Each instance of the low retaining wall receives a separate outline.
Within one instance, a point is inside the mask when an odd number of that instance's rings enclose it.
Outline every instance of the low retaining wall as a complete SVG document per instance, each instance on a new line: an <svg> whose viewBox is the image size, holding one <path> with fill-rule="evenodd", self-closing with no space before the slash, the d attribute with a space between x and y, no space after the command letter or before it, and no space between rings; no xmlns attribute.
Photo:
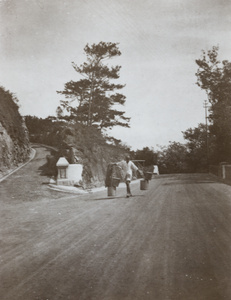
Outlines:
<svg viewBox="0 0 231 300"><path fill-rule="evenodd" d="M231 182L231 164L225 163L220 163L219 165L215 166L209 166L209 173L213 174L217 176L221 179L226 182Z"/></svg>

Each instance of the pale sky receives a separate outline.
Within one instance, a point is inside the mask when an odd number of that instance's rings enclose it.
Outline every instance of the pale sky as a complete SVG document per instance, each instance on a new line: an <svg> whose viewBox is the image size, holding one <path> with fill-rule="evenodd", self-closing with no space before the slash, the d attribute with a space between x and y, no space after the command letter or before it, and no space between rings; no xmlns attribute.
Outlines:
<svg viewBox="0 0 231 300"><path fill-rule="evenodd" d="M54 115L62 96L55 92L63 89L65 83L71 80L79 80L80 78L71 65L72 60L78 65L86 61L83 49L87 43L112 42L118 43L122 55L110 62L114 65L121 65L120 78L116 83L127 84L121 92L127 97L125 106L119 109L126 112L126 116L131 117L130 129L118 127L112 130L110 134L120 139L134 150L148 146L156 149L156 145L167 145L169 141L184 142L182 132L191 127L196 127L200 122L204 122L203 102L206 98L206 94L195 84L197 67L195 60L200 58L203 50L208 50L215 46L219 45L219 60L231 60L231 1L226 0L103 0L0 0L0 85L14 93L19 100L21 114L35 116L44 118L50 115Z"/></svg>

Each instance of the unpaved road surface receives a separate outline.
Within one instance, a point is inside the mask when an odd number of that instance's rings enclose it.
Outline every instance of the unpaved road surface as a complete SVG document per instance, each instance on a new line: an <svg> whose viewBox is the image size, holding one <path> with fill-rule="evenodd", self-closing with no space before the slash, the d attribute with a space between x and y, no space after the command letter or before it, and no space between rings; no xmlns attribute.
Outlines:
<svg viewBox="0 0 231 300"><path fill-rule="evenodd" d="M45 163L44 157L48 152L38 147L35 159L5 180L0 185L0 300L60 300L126 300L142 299L159 300L231 300L231 186L216 182L212 176L202 174L160 176L151 180L148 191L139 191L139 184L132 185L134 197L126 199L124 187L118 189L116 198L108 198L105 191L82 196L53 191L43 182L48 180L40 174L39 167Z"/></svg>

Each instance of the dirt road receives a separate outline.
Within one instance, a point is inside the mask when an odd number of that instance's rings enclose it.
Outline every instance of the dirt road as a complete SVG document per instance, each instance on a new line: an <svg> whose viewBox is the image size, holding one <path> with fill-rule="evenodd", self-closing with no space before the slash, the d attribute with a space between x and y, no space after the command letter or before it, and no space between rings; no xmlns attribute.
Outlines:
<svg viewBox="0 0 231 300"><path fill-rule="evenodd" d="M214 177L204 174L159 176L152 180L147 191L140 191L138 183L132 186L134 197L126 199L124 187L118 189L116 198L108 198L105 191L82 196L67 194L50 190L44 182L46 178L39 175L39 168L44 162L44 149L40 148L32 162L0 183L0 300L60 300L132 300L136 299L165 300L231 300L231 187L214 181Z"/></svg>

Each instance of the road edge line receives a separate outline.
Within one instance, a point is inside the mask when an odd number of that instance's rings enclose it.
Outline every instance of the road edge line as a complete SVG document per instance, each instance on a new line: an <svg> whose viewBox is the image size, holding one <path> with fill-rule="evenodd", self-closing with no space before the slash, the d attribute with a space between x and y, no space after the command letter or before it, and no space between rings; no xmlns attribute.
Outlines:
<svg viewBox="0 0 231 300"><path fill-rule="evenodd" d="M16 172L20 169L26 165L32 160L33 160L36 154L36 150L33 148L31 148L31 153L32 151L30 159L25 163L15 169L6 175L1 178L0 179L0 183L3 181L11 175Z"/></svg>

